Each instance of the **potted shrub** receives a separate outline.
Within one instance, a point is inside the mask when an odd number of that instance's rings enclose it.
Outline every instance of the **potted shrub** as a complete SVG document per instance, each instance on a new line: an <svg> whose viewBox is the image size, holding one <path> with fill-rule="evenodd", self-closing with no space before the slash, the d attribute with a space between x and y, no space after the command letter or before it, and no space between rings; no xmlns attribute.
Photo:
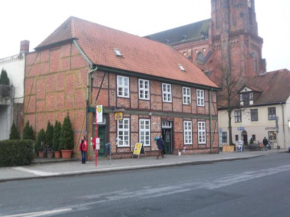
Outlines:
<svg viewBox="0 0 290 217"><path fill-rule="evenodd" d="M61 149L62 157L66 159L71 158L72 154L72 151L74 147L74 134L72 128L71 122L69 116L68 116L66 117L65 117L63 125L61 129L60 140L60 145Z"/></svg>
<svg viewBox="0 0 290 217"><path fill-rule="evenodd" d="M60 158L61 154L60 149L60 142L59 144L61 129L61 123L58 121L56 121L54 127L53 137L52 142L52 147L54 151L55 158Z"/></svg>
<svg viewBox="0 0 290 217"><path fill-rule="evenodd" d="M27 121L25 126L23 130L23 138L21 139L26 140L32 140L36 141L35 140L33 129L31 125L30 127L29 121Z"/></svg>
<svg viewBox="0 0 290 217"><path fill-rule="evenodd" d="M45 153L44 154L44 149L45 135L45 131L42 129L41 129L38 134L35 146L35 150L37 154L38 152L38 156L41 158L43 158Z"/></svg>
<svg viewBox="0 0 290 217"><path fill-rule="evenodd" d="M47 152L47 156L48 158L52 158L53 156L53 154L52 143L54 130L53 125L50 124L50 122L48 122L46 131L45 136L45 141L47 149L46 148Z"/></svg>

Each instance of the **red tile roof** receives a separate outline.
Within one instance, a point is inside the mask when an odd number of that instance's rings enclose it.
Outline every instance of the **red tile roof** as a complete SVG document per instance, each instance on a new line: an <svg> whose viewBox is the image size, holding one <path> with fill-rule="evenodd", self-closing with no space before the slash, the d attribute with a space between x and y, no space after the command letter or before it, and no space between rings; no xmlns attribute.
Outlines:
<svg viewBox="0 0 290 217"><path fill-rule="evenodd" d="M135 72L161 77L165 77L169 79L187 82L212 87L217 87L200 69L188 60L181 54L169 46L164 44L130 34L81 19L73 17L70 17L37 47L34 49L41 50L48 46L72 39L77 39L81 48L88 57L94 64ZM113 49L116 48L121 52L122 57L117 57ZM179 64L183 66L186 72L180 71Z"/></svg>
<svg viewBox="0 0 290 217"><path fill-rule="evenodd" d="M290 95L290 71L286 69L281 69L283 70L279 70L266 73L265 74L253 77L246 77L240 78L236 86L232 88L236 95L233 101L233 106L239 107L240 102L238 93L242 88L246 86L250 88L254 91L260 92L260 95L255 99L254 97L254 106L256 105L273 104L282 102L286 102ZM219 93L219 108L225 108L227 104L226 90Z"/></svg>

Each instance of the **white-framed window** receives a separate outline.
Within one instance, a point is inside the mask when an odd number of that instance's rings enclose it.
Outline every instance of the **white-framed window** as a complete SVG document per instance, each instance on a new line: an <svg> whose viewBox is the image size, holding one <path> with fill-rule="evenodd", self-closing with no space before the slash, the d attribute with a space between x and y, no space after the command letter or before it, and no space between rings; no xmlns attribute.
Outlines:
<svg viewBox="0 0 290 217"><path fill-rule="evenodd" d="M162 121L162 129L171 129L172 127L172 122L170 121Z"/></svg>
<svg viewBox="0 0 290 217"><path fill-rule="evenodd" d="M117 96L120 97L129 98L129 77L119 76L117 76Z"/></svg>
<svg viewBox="0 0 290 217"><path fill-rule="evenodd" d="M198 143L201 144L206 144L206 131L205 122L198 122Z"/></svg>
<svg viewBox="0 0 290 217"><path fill-rule="evenodd" d="M187 145L192 145L192 122L190 121L184 121L184 144Z"/></svg>
<svg viewBox="0 0 290 217"><path fill-rule="evenodd" d="M182 89L183 97L183 104L186 104L187 105L191 103L191 89L187 87L183 87Z"/></svg>
<svg viewBox="0 0 290 217"><path fill-rule="evenodd" d="M162 86L162 90L163 102L172 102L172 97L171 88L171 84L169 84L163 83Z"/></svg>
<svg viewBox="0 0 290 217"><path fill-rule="evenodd" d="M222 132L222 143L227 143L227 132ZM237 140L236 139L236 141L237 141Z"/></svg>
<svg viewBox="0 0 290 217"><path fill-rule="evenodd" d="M235 123L239 123L242 122L242 115L241 110L236 110L234 111L235 119Z"/></svg>
<svg viewBox="0 0 290 217"><path fill-rule="evenodd" d="M122 120L118 120L117 125L117 133L118 143L118 147L129 147L130 145L130 120L129 118L125 118Z"/></svg>
<svg viewBox="0 0 290 217"><path fill-rule="evenodd" d="M148 119L140 119L139 122L139 141L145 146L150 146L150 120Z"/></svg>
<svg viewBox="0 0 290 217"><path fill-rule="evenodd" d="M150 98L149 82L149 80L139 79L138 83L139 85L139 99L145 100L149 100Z"/></svg>
<svg viewBox="0 0 290 217"><path fill-rule="evenodd" d="M204 90L201 90L197 89L197 106L204 106L205 103L203 102L205 101L204 98Z"/></svg>

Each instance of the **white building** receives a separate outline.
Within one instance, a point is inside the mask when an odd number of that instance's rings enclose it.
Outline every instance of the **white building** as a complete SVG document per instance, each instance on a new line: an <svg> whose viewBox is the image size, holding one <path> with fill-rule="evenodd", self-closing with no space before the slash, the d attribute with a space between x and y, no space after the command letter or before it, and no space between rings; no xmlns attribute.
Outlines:
<svg viewBox="0 0 290 217"><path fill-rule="evenodd" d="M10 130L11 126L14 120L20 134L22 133L23 123L23 115L24 93L24 84L25 62L25 56L29 51L29 41L21 41L19 54L4 58L0 58L0 73L3 68L7 72L10 82L10 86L0 85L0 140L4 140L9 138Z"/></svg>
<svg viewBox="0 0 290 217"><path fill-rule="evenodd" d="M252 137L253 141L262 141L265 136L276 149L278 145L282 148L287 148L290 144L290 71L285 69L280 71L269 72L259 76L245 79L239 83L239 88L236 95L235 108L231 114L232 132L232 138L234 143L239 140L241 140L248 144ZM218 115L219 119L220 139L220 144L222 145L229 144L228 115L224 102L220 102Z"/></svg>

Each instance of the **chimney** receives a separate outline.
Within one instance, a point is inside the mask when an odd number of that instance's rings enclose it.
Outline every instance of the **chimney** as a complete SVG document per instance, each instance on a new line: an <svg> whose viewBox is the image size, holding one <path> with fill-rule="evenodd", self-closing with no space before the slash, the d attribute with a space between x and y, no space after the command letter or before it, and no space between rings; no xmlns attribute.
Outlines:
<svg viewBox="0 0 290 217"><path fill-rule="evenodd" d="M20 42L20 53L29 53L29 43L31 43L27 40L24 40Z"/></svg>

